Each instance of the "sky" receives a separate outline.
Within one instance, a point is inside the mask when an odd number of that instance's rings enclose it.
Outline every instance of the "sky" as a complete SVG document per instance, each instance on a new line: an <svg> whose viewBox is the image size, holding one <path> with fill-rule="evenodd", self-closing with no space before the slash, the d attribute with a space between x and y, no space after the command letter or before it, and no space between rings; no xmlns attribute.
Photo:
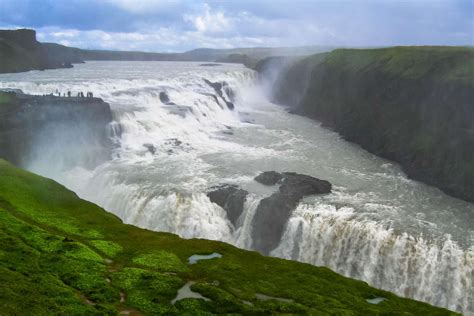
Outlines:
<svg viewBox="0 0 474 316"><path fill-rule="evenodd" d="M0 28L32 28L37 30L38 41L60 43L64 45L89 49L134 50L164 52L177 52L203 47L214 48L300 46L362 47L404 45L474 45L474 0L232 0L210 1L190 0L0 0Z"/></svg>

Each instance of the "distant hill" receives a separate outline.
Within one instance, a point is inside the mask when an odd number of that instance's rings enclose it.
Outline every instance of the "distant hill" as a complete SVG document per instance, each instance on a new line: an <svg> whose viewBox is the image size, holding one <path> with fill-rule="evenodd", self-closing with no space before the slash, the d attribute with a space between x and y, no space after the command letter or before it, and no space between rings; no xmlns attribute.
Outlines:
<svg viewBox="0 0 474 316"><path fill-rule="evenodd" d="M196 61L242 63L252 68L262 58L278 55L307 55L330 50L330 47L286 47L274 48L262 47L250 48L216 49L202 48L180 53L161 53L130 51L88 50L64 46L54 43L41 43L36 40L36 31L29 29L21 29L17 30L0 30L0 73L18 72L70 67L75 63L79 63L89 60L113 60L136 61Z"/></svg>
<svg viewBox="0 0 474 316"><path fill-rule="evenodd" d="M36 40L36 31L27 29L21 29L19 30L0 30L0 73L17 72L32 70L39 70L66 67L72 67L72 63L75 63L83 61L77 56L62 53L62 49L53 45L47 46L41 43Z"/></svg>

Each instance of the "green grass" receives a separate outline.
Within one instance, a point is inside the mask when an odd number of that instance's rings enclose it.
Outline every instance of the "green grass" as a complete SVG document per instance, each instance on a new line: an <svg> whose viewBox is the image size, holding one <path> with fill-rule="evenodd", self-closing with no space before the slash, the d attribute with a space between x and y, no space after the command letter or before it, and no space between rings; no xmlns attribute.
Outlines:
<svg viewBox="0 0 474 316"><path fill-rule="evenodd" d="M142 254L134 258L133 258L132 262L136 264L155 269L165 272L184 272L188 270L187 266L174 254L170 252L164 251L153 251L155 252Z"/></svg>
<svg viewBox="0 0 474 316"><path fill-rule="evenodd" d="M380 69L386 72L401 76L406 78L417 79L432 73L431 76L440 80L460 80L469 82L473 84L472 80L474 72L474 48L468 47L428 46L402 46L376 49L337 49L327 55L326 63L339 66L343 66L354 71L369 71L373 69ZM318 58L317 54L310 58Z"/></svg>
<svg viewBox="0 0 474 316"><path fill-rule="evenodd" d="M109 257L115 257L118 253L122 251L123 249L120 245L116 243L111 241L101 240L92 240L91 243L93 246L102 252Z"/></svg>
<svg viewBox="0 0 474 316"><path fill-rule="evenodd" d="M129 311L133 314L175 314L206 315L216 313L259 314L280 313L358 315L402 314L409 315L450 315L449 311L412 300L398 297L391 293L373 288L362 282L343 277L327 269L296 262L262 256L255 252L245 251L224 243L199 239L185 240L173 234L154 232L123 224L118 218L95 205L80 199L72 192L51 180L34 175L0 160L0 310L2 315L115 315L121 311ZM194 281L193 290L212 300L184 299L171 306L170 301L176 296L177 290L189 281ZM201 261L188 267L187 258L195 253L221 253L223 258ZM256 293L289 299L293 302L263 301L256 299ZM368 304L365 299L381 296L389 299L377 305Z"/></svg>

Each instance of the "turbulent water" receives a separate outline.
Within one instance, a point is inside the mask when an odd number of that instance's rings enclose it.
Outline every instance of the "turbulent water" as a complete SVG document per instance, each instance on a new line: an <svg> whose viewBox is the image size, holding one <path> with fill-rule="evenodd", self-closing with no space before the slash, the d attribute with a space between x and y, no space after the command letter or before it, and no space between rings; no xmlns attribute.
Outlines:
<svg viewBox="0 0 474 316"><path fill-rule="evenodd" d="M115 121L109 128L117 146L112 159L92 170L79 168L65 169L61 163L61 153L48 148L48 141L36 145L35 156L27 165L28 169L53 178L68 186L84 198L97 203L129 223L154 230L172 232L186 238L197 237L220 240L248 249L252 248L251 231L255 228L252 221L260 199L276 190L259 184L252 180L261 170L293 171L328 180L334 185L332 194L306 198L293 213L287 224L280 244L272 251L272 255L329 267L342 274L366 281L373 286L468 314L474 313L474 205L447 196L436 189L408 179L397 165L376 157L321 127L317 122L288 113L282 108L268 102L256 83L256 74L240 65L201 66L197 63L147 62L89 62L67 69L0 75L0 87L19 88L27 93L44 94L56 91L77 93L90 91L110 103ZM209 201L206 195L207 188L220 183L236 183L250 192L244 211L235 228L229 221L224 210ZM231 111L219 97L216 102L214 89L202 79L227 82L235 93L235 109ZM160 101L159 93L165 91L174 105L166 105Z"/></svg>

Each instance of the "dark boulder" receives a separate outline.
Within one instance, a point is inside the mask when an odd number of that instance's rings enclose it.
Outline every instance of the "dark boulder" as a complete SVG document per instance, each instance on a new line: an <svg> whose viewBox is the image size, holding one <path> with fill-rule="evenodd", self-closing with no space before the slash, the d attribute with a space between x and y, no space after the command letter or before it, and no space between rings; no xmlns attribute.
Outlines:
<svg viewBox="0 0 474 316"><path fill-rule="evenodd" d="M281 239L285 225L290 217L292 212L303 197L310 195L327 193L331 193L331 185L328 181L322 180L309 176L290 172L280 173L272 171L268 171L261 174L254 179L262 184L269 185L280 184L279 191L274 193L270 196L261 200L255 214L252 233L253 245L254 249L264 254L268 254L273 249L277 246Z"/></svg>
<svg viewBox="0 0 474 316"><path fill-rule="evenodd" d="M170 138L172 139L168 139L166 142L167 145L172 145L170 146L178 147L182 145L183 143L182 141L176 138Z"/></svg>
<svg viewBox="0 0 474 316"><path fill-rule="evenodd" d="M162 91L162 92L159 93L159 97L161 102L166 105L175 105L175 103L170 101L170 99L167 93Z"/></svg>
<svg viewBox="0 0 474 316"><path fill-rule="evenodd" d="M292 199L279 192L276 192L269 197L262 199L259 204L254 217L253 222L252 238L253 242L253 248L258 251L266 255L277 246L281 238L286 223L290 216L291 212L297 205L299 201L298 199Z"/></svg>
<svg viewBox="0 0 474 316"><path fill-rule="evenodd" d="M233 110L235 107L233 103L228 101L225 101L226 105L227 105L228 109Z"/></svg>
<svg viewBox="0 0 474 316"><path fill-rule="evenodd" d="M229 99L231 102L235 102L235 93L231 87L230 87L228 83L224 82L223 85L223 89L229 98Z"/></svg>
<svg viewBox="0 0 474 316"><path fill-rule="evenodd" d="M274 185L283 178L283 175L280 173L273 171L265 171L254 178L254 180L262 184L267 185Z"/></svg>
<svg viewBox="0 0 474 316"><path fill-rule="evenodd" d="M279 189L282 194L293 197L299 199L303 198L304 196L316 194L331 193L331 185L328 181L319 179L306 175L299 174L295 173L288 173L283 173L283 180Z"/></svg>
<svg viewBox="0 0 474 316"><path fill-rule="evenodd" d="M234 94L232 90L226 82L212 82L204 78L203 77L204 82L213 88L216 93L224 102L230 110L233 110L235 107L233 102L232 102L234 98ZM228 96L229 100L225 97L224 91Z"/></svg>
<svg viewBox="0 0 474 316"><path fill-rule="evenodd" d="M142 145L152 154L152 155L156 153L156 148L153 144L149 143L146 143Z"/></svg>
<svg viewBox="0 0 474 316"><path fill-rule="evenodd" d="M203 79L205 83L212 87L216 92L219 96L223 97L222 90L222 86L223 86L221 82L212 82L206 79Z"/></svg>
<svg viewBox="0 0 474 316"><path fill-rule="evenodd" d="M228 218L235 226L238 218L239 218L243 211L246 198L248 192L234 185L228 185L226 184L215 187L212 187L207 196L210 198L211 202L215 203L222 207L227 213Z"/></svg>

